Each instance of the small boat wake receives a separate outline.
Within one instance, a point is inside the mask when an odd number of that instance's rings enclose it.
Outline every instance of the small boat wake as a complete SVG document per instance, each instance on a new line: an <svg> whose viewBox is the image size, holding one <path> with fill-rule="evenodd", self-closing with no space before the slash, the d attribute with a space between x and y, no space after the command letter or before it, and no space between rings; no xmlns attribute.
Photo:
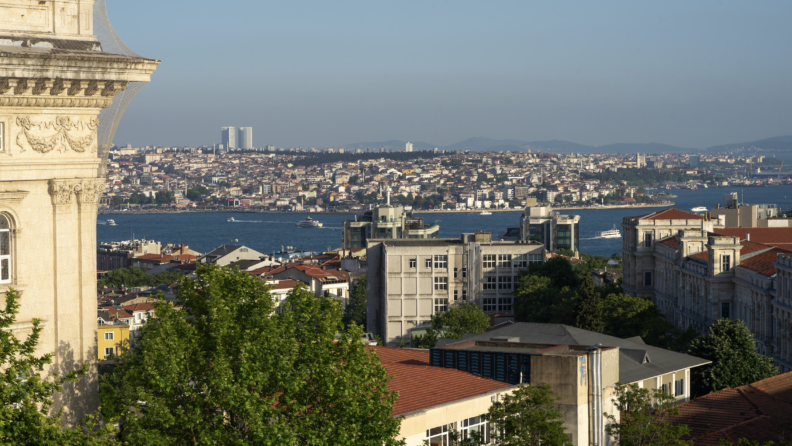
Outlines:
<svg viewBox="0 0 792 446"><path fill-rule="evenodd" d="M261 223L264 221L258 220L229 220L229 222L236 223Z"/></svg>

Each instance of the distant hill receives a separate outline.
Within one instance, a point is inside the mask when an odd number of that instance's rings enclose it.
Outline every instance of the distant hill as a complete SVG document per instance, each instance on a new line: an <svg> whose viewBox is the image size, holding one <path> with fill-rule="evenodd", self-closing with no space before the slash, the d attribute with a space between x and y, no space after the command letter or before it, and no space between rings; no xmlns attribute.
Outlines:
<svg viewBox="0 0 792 446"><path fill-rule="evenodd" d="M590 153L595 147L567 141L555 140L551 140L549 141L536 141L528 143L528 148L534 151L539 151L553 153L560 153L575 152Z"/></svg>
<svg viewBox="0 0 792 446"><path fill-rule="evenodd" d="M659 143L618 143L595 147L596 151L602 153L648 153L652 154L669 153L695 153L700 152L700 149L689 148L685 148Z"/></svg>
<svg viewBox="0 0 792 446"><path fill-rule="evenodd" d="M518 140L500 140L483 137L475 137L444 147L444 149L452 151L473 151L477 152L494 151L512 150L527 151L526 146L529 142ZM511 147L508 149L495 149L498 147Z"/></svg>
<svg viewBox="0 0 792 446"><path fill-rule="evenodd" d="M708 152L720 152L733 150L753 148L758 150L777 151L792 151L792 135L782 136L769 138L757 141L750 142L736 143L710 147L704 150Z"/></svg>

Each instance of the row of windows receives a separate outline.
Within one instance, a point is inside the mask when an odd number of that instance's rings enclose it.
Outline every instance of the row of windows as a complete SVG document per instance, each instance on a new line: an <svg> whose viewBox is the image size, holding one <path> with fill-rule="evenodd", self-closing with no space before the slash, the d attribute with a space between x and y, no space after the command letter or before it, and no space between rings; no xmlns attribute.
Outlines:
<svg viewBox="0 0 792 446"><path fill-rule="evenodd" d="M685 384L684 379L679 379L674 382L674 392L673 396L685 396ZM670 395L671 383L662 384L661 389L663 393Z"/></svg>
<svg viewBox="0 0 792 446"><path fill-rule="evenodd" d="M503 254L496 255L492 254L490 255L483 255L482 259L484 268L495 268L496 266L500 268L510 268L513 266L517 268L527 268L532 263L542 263L542 254L521 254L519 255Z"/></svg>
<svg viewBox="0 0 792 446"><path fill-rule="evenodd" d="M519 278L510 276L488 276L484 277L483 284L483 289L486 290L513 290L513 285L519 283Z"/></svg>
<svg viewBox="0 0 792 446"><path fill-rule="evenodd" d="M482 307L483 311L488 312L512 312L513 297L506 297L504 298L484 298Z"/></svg>
<svg viewBox="0 0 792 446"><path fill-rule="evenodd" d="M489 444L491 438L490 426L484 415L479 416L466 419L459 423L459 440L478 440L480 444ZM453 443L450 434L454 429L457 423L453 423L426 430L426 443L430 446L449 446Z"/></svg>

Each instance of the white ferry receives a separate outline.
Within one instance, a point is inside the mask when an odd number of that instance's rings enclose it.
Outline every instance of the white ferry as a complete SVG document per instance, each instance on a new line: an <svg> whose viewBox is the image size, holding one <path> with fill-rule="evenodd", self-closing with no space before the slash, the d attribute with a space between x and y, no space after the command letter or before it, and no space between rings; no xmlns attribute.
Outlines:
<svg viewBox="0 0 792 446"><path fill-rule="evenodd" d="M691 209L692 211L697 213L706 212L708 211L708 208L704 206L700 206Z"/></svg>
<svg viewBox="0 0 792 446"><path fill-rule="evenodd" d="M237 221L233 218L235 217L232 217L227 220L229 222L235 222Z"/></svg>
<svg viewBox="0 0 792 446"><path fill-rule="evenodd" d="M611 230L596 232L595 235L596 238L606 239L617 238L621 238L621 234L619 230L617 230L614 224L614 228Z"/></svg>
<svg viewBox="0 0 792 446"><path fill-rule="evenodd" d="M115 221L113 219L109 219L106 221L106 225L109 226L115 226L117 225Z"/></svg>
<svg viewBox="0 0 792 446"><path fill-rule="evenodd" d="M324 225L321 222L314 220L309 216L306 219L301 221L296 224L297 227L302 228L320 228Z"/></svg>
<svg viewBox="0 0 792 446"><path fill-rule="evenodd" d="M482 211L479 215L483 216L492 215L492 213L487 211Z"/></svg>

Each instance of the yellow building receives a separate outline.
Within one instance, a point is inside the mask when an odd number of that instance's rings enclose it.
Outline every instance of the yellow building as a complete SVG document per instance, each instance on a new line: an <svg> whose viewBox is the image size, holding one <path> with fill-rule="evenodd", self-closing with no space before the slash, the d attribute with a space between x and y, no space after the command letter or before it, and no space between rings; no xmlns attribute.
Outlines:
<svg viewBox="0 0 792 446"><path fill-rule="evenodd" d="M98 360L106 360L111 354L116 355L120 352L122 348L128 348L129 344L129 340L130 326L125 324L117 325L102 325L98 326Z"/></svg>

